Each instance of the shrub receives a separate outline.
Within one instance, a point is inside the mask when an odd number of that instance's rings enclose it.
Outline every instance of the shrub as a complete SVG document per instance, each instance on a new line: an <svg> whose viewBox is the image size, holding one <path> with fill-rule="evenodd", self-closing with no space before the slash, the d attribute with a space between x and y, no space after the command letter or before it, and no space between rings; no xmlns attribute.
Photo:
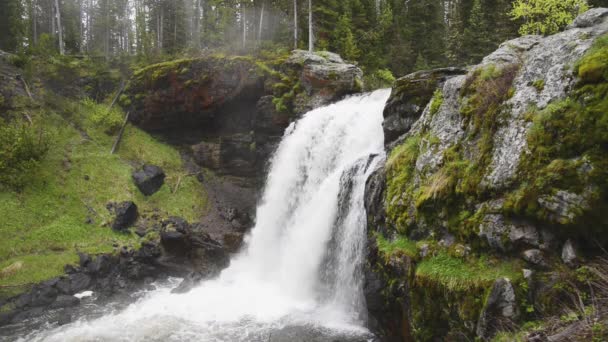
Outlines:
<svg viewBox="0 0 608 342"><path fill-rule="evenodd" d="M443 103L443 93L440 89L436 89L433 95L433 97L431 101L430 110L431 115L434 115L439 109Z"/></svg>
<svg viewBox="0 0 608 342"><path fill-rule="evenodd" d="M396 80L391 71L387 69L379 69L368 75L365 76L365 85L367 90L372 90L376 89L392 87L393 84Z"/></svg>
<svg viewBox="0 0 608 342"><path fill-rule="evenodd" d="M37 166L48 150L48 144L46 135L41 131L37 131L31 126L18 122L13 122L8 124L3 123L0 127L0 186L16 189L20 188L26 183L27 179L31 173Z"/></svg>
<svg viewBox="0 0 608 342"><path fill-rule="evenodd" d="M102 129L108 134L113 134L120 128L123 118L120 110L115 107L110 110L104 105L100 104L89 98L86 98L81 101L81 105L85 107L85 111L88 112L88 120L94 125Z"/></svg>

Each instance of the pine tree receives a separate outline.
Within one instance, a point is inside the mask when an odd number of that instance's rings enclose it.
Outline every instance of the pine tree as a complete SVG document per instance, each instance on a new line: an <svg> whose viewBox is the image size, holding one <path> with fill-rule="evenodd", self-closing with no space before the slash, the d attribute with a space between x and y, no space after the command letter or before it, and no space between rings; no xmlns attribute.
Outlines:
<svg viewBox="0 0 608 342"><path fill-rule="evenodd" d="M0 21L0 49L8 51L16 51L21 46L25 31L25 23L22 18L24 12L23 3L19 0L2 0L0 3L0 12L3 18Z"/></svg>
<svg viewBox="0 0 608 342"><path fill-rule="evenodd" d="M338 21L336 28L333 35L334 41L334 45L341 56L349 60L356 60L360 56L360 52L355 42L354 37L351 30L351 22L347 14L343 14Z"/></svg>

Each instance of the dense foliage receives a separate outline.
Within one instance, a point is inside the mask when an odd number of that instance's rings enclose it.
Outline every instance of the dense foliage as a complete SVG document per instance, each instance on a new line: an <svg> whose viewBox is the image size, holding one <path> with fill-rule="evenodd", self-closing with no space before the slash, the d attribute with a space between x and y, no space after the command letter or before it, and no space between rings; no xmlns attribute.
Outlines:
<svg viewBox="0 0 608 342"><path fill-rule="evenodd" d="M68 54L86 54L108 58L127 55L138 56L143 61L164 59L166 55L198 54L209 50L248 54L285 52L295 47L308 48L308 1L303 0L58 0L5 0L0 5L0 11L8 17L0 25L0 50L41 52L40 45L47 45L49 36L57 52ZM573 0L562 2L551 0L520 1L502 0L413 0L409 1L387 0L312 0L314 49L336 51L347 59L358 62L369 75L381 70L375 77L385 78L387 70L398 76L416 70L451 65L465 65L477 62L504 41L521 33L553 33L567 25L575 15L589 8L585 0ZM604 6L607 0L591 0L590 6Z"/></svg>

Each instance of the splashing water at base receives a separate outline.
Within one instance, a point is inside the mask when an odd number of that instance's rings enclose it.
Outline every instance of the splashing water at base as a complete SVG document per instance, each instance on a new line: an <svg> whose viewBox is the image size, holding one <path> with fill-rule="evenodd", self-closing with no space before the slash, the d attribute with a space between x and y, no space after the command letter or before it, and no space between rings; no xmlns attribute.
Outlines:
<svg viewBox="0 0 608 342"><path fill-rule="evenodd" d="M366 178L383 155L382 111L389 94L389 90L380 90L369 94L352 97L332 105L314 110L289 127L273 158L262 202L257 209L257 221L242 252L233 259L230 266L216 279L207 281L186 294L170 294L171 287L156 289L122 311L109 313L100 318L88 321L83 320L64 326L32 333L23 340L32 341L289 341L293 340L322 341L327 339L345 341L364 341L370 337L364 326L366 317L362 289L361 267L366 238L363 199Z"/></svg>

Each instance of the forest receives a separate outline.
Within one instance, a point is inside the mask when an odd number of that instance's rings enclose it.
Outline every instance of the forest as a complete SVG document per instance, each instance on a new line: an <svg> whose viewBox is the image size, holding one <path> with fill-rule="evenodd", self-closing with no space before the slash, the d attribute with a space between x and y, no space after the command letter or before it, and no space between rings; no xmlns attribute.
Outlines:
<svg viewBox="0 0 608 342"><path fill-rule="evenodd" d="M13 52L32 53L44 51L72 55L87 55L109 59L134 56L142 60L159 61L182 55L195 55L204 51L218 51L240 54L276 53L296 48L308 48L311 41L315 50L337 52L347 60L356 61L368 74L388 72L400 76L412 71L445 66L468 65L477 62L504 41L517 36L519 28L526 23L513 12L513 2L509 0L315 0L153 0L5 0L0 5L0 11L6 19L0 23L0 49ZM551 1L540 1L533 15L543 18L552 6ZM606 0L592 0L589 5L593 7L606 6ZM580 6L581 1L566 1L564 7L569 8ZM566 25L562 24L543 33L553 33Z"/></svg>
<svg viewBox="0 0 608 342"><path fill-rule="evenodd" d="M63 342L67 341L384 342L445 341L531 342L608 341L608 0L0 0L0 341Z"/></svg>

